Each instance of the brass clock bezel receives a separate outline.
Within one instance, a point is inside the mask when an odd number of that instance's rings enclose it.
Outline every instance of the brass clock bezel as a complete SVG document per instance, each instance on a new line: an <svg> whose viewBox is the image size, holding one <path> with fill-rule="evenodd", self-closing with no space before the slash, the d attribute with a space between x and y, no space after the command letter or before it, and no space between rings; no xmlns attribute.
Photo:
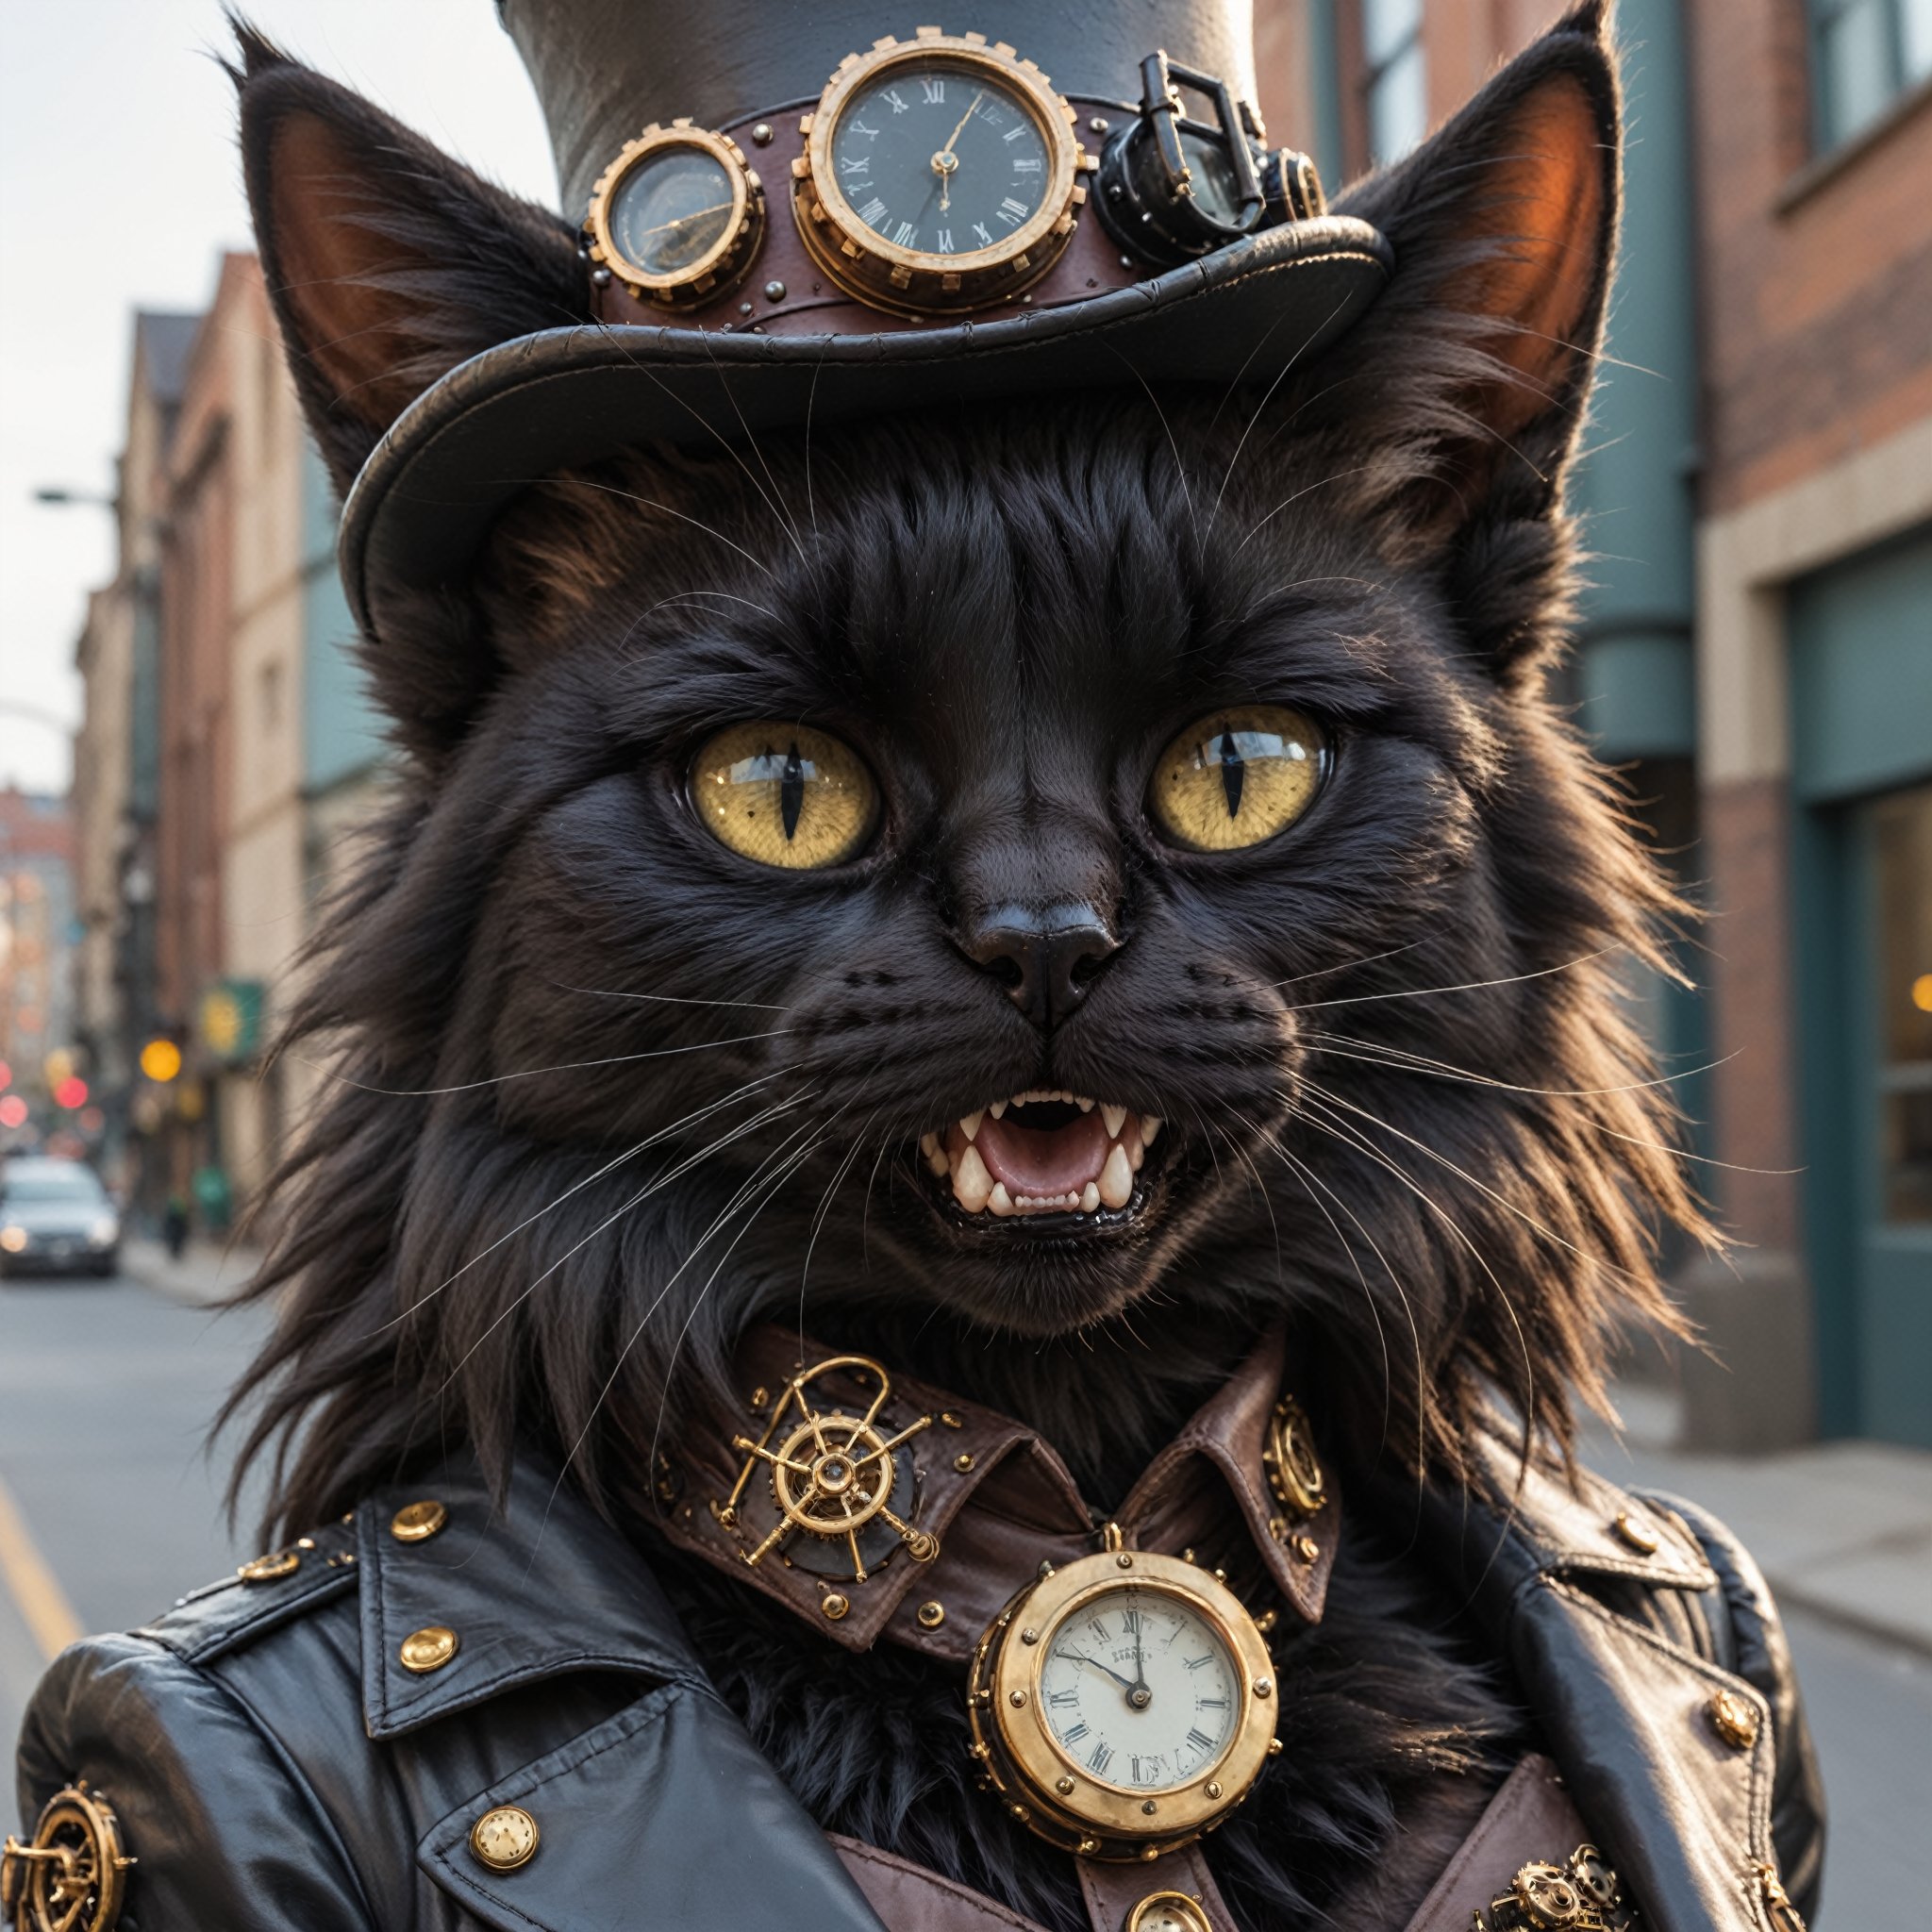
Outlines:
<svg viewBox="0 0 1932 1932"><path fill-rule="evenodd" d="M1143 1860L1191 1842L1224 1822L1249 1792L1276 1744L1274 1668L1259 1627L1234 1593L1207 1571L1159 1553L1109 1550L1047 1573L1016 1595L984 1634L974 1653L969 1677L969 1715L974 1753L1014 1820L1061 1848L1104 1861ZM1055 1631L1101 1599L1127 1590L1175 1598L1209 1625L1225 1647L1240 1680L1241 1699L1225 1750L1183 1783L1157 1790L1135 1790L1098 1779L1056 1742L1043 1714L1040 1681Z"/></svg>
<svg viewBox="0 0 1932 1932"><path fill-rule="evenodd" d="M1077 178L1091 164L1076 136L1076 110L1052 88L1045 75L1007 42L989 42L983 34L950 35L924 26L908 42L884 36L868 53L848 55L836 70L814 109L799 120L807 149L792 163L792 210L802 242L814 262L835 285L867 304L917 319L967 312L1019 295L1048 273L1070 242L1087 191ZM1018 100L1036 124L1050 157L1049 179L1039 209L992 247L947 254L901 247L863 223L839 186L832 148L841 118L856 93L898 67L914 65L936 56L981 72Z"/></svg>
<svg viewBox="0 0 1932 1932"><path fill-rule="evenodd" d="M687 116L665 125L650 124L622 149L595 183L586 220L591 261L607 270L636 297L668 307L686 307L721 297L734 290L749 271L763 237L767 210L761 180L731 136L697 126ZM620 185L644 159L668 148L681 146L702 150L723 165L732 188L732 208L724 232L700 258L671 274L651 274L627 258L617 244L609 225L609 208Z"/></svg>

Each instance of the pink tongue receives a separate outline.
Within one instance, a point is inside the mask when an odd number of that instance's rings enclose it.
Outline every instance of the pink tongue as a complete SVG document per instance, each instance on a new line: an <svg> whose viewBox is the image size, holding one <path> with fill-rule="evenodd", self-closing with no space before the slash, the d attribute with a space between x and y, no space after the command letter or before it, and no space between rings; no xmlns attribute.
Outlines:
<svg viewBox="0 0 1932 1932"><path fill-rule="evenodd" d="M1033 1130L985 1115L974 1142L989 1172L1014 1195L1053 1196L1082 1190L1089 1181L1098 1181L1109 1145L1105 1124L1097 1109L1051 1131Z"/></svg>

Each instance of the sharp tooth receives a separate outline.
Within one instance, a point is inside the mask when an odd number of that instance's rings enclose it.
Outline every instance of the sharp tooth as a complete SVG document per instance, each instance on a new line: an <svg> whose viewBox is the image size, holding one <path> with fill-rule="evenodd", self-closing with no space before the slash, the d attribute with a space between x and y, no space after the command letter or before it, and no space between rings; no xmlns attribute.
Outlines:
<svg viewBox="0 0 1932 1932"><path fill-rule="evenodd" d="M925 1157L930 1172L937 1177L944 1177L950 1171L950 1163L948 1158L944 1152L936 1148Z"/></svg>
<svg viewBox="0 0 1932 1932"><path fill-rule="evenodd" d="M988 1110L993 1119L998 1120L1002 1119L1009 1103L1003 1099L991 1104Z"/></svg>
<svg viewBox="0 0 1932 1932"><path fill-rule="evenodd" d="M1091 1113L1096 1103L1090 1097L1081 1096L1075 1096L1074 1104L1076 1104L1083 1114Z"/></svg>
<svg viewBox="0 0 1932 1932"><path fill-rule="evenodd" d="M1127 1148L1129 1160L1133 1171L1137 1174L1141 1170L1146 1152L1137 1137L1128 1141L1120 1143Z"/></svg>
<svg viewBox="0 0 1932 1932"><path fill-rule="evenodd" d="M1085 1187L1079 1198L1079 1210L1090 1214L1096 1211L1100 1205L1100 1197L1097 1186L1090 1181Z"/></svg>
<svg viewBox="0 0 1932 1932"><path fill-rule="evenodd" d="M975 1147L969 1145L964 1151L953 1172L953 1183L956 1198L968 1211L976 1212L984 1208L993 1191L992 1179Z"/></svg>
<svg viewBox="0 0 1932 1932"><path fill-rule="evenodd" d="M1128 1111L1123 1107L1103 1103L1100 1107L1108 1139L1118 1139Z"/></svg>
<svg viewBox="0 0 1932 1932"><path fill-rule="evenodd" d="M930 1158L938 1148L938 1136L929 1132L922 1135L919 1144L922 1154Z"/></svg>
<svg viewBox="0 0 1932 1932"><path fill-rule="evenodd" d="M980 1109L959 1118L958 1124L967 1141L971 1142L974 1141L986 1110Z"/></svg>
<svg viewBox="0 0 1932 1932"><path fill-rule="evenodd" d="M1110 1150L1099 1179L1098 1190L1100 1198L1109 1208L1118 1208L1126 1205L1133 1191L1132 1174L1124 1150L1117 1141Z"/></svg>
<svg viewBox="0 0 1932 1932"><path fill-rule="evenodd" d="M1160 1118L1144 1114L1141 1119L1141 1136L1143 1146L1151 1146L1163 1125Z"/></svg>
<svg viewBox="0 0 1932 1932"><path fill-rule="evenodd" d="M993 1183L987 1204L996 1217L1007 1217L1017 1211L1014 1204L1008 1192L1005 1183Z"/></svg>

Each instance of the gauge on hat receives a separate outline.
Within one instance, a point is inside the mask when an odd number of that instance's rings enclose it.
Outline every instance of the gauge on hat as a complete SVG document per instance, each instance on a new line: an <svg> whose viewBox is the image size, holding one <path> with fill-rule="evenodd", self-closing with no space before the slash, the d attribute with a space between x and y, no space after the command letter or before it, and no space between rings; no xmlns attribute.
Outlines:
<svg viewBox="0 0 1932 1932"><path fill-rule="evenodd" d="M1066 248L1087 192L1076 177L1088 165L1074 131L1074 112L1033 64L978 33L954 37L923 27L912 41L881 40L869 54L847 56L801 127L807 149L793 163L794 213L807 248L830 281L869 304L915 317L975 309L1017 295L1046 273Z"/></svg>
<svg viewBox="0 0 1932 1932"><path fill-rule="evenodd" d="M595 185L587 221L591 259L625 284L636 297L670 306L688 305L723 296L742 278L756 255L764 228L764 199L759 178L731 137L695 127L683 119L667 128L653 125L626 145Z"/></svg>

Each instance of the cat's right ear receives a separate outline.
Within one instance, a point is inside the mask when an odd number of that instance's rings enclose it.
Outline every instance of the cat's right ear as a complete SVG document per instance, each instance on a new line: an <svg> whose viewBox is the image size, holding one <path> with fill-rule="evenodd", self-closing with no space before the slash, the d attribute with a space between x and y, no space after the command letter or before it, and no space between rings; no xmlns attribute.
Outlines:
<svg viewBox="0 0 1932 1932"><path fill-rule="evenodd" d="M255 29L238 20L236 64L244 175L265 277L301 402L338 491L343 491L390 424L435 379L471 356L512 337L588 320L588 294L574 231L558 216L489 184L358 95L285 56Z"/></svg>

